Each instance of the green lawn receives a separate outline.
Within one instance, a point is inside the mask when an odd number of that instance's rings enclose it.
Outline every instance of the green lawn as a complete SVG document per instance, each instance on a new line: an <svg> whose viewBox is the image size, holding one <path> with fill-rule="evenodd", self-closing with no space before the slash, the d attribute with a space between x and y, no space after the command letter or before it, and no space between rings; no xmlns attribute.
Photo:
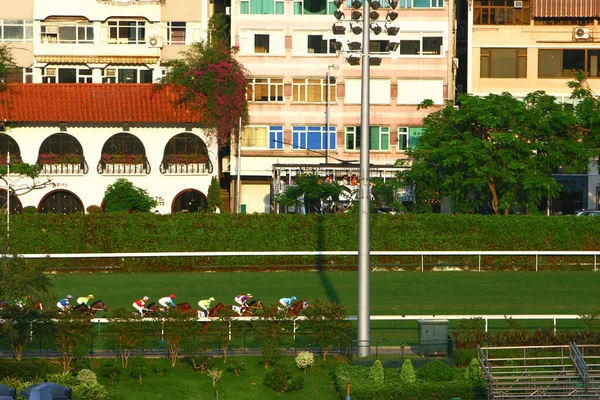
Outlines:
<svg viewBox="0 0 600 400"><path fill-rule="evenodd" d="M456 314L579 314L597 312L600 308L600 273L583 271L569 272L535 272L515 271L479 272L388 272L370 273L371 314L375 315ZM153 301L174 292L177 296L176 302L188 302L195 306L198 300L214 296L218 302L232 304L235 295L249 292L267 304L275 303L280 298L294 295L307 300L319 298L344 304L351 315L357 313L357 272L348 271L314 272L220 272L124 274L120 273L74 273L53 275L53 292L57 300L69 293L77 297L93 293L96 299L101 299L111 308L120 307L131 308L133 301L147 295Z"/></svg>

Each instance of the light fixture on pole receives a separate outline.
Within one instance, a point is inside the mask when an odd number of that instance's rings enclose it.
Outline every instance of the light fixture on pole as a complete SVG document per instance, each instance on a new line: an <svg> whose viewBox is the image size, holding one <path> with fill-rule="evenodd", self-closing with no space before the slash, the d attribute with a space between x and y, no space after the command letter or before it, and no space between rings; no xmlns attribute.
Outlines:
<svg viewBox="0 0 600 400"><path fill-rule="evenodd" d="M327 164L329 161L330 139L330 83L331 79L330 74L330 69L332 68L335 70L339 69L339 64L331 64L327 66L326 79L326 125L325 144L326 148L325 163Z"/></svg>
<svg viewBox="0 0 600 400"><path fill-rule="evenodd" d="M380 14L376 11L382 6L381 0L364 0L364 4L359 0L352 1L351 22L347 23L352 33L357 34L362 33L362 44L354 40L347 43L348 53L346 60L351 65L357 65L362 61L361 80L361 116L360 159L359 188L359 227L358 260L358 307L357 320L358 324L357 337L357 349L359 357L368 357L370 353L370 297L369 293L370 255L370 178L369 161L370 131L370 65L381 65L382 59L381 55L370 57L370 33L371 29L377 35L382 33L384 27L387 36L393 36L397 34L399 29L391 23L399 16L395 10L398 6L398 0L386 0L387 5L390 9L386 16L386 21L378 22ZM333 34L345 34L346 30L339 29L333 29ZM336 18L341 22L345 17L337 13ZM358 24L361 14L359 10L362 6L362 25ZM342 3L334 3L339 10Z"/></svg>

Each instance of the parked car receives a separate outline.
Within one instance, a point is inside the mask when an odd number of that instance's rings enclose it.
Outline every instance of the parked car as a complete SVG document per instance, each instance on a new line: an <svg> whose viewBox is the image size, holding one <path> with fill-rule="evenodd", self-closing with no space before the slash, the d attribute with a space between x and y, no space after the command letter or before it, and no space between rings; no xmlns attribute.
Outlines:
<svg viewBox="0 0 600 400"><path fill-rule="evenodd" d="M590 210L581 210L583 211L578 211L576 214L576 216L591 216L593 217L600 216L600 211Z"/></svg>

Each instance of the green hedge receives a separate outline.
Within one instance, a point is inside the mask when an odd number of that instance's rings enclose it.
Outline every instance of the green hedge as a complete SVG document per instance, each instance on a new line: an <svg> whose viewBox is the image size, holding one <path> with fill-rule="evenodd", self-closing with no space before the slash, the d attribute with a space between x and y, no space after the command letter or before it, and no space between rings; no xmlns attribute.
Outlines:
<svg viewBox="0 0 600 400"><path fill-rule="evenodd" d="M400 369L386 369L384 381L382 385L375 385L369 378L368 367L344 365L337 368L334 374L336 389L341 399L345 398L347 391L347 379L350 379L351 396L353 400L373 399L408 400L429 400L459 398L464 399L487 399L487 394L485 388L479 385L475 385L465 379L442 382L429 380L418 380L412 384L402 384L400 380Z"/></svg>
<svg viewBox="0 0 600 400"><path fill-rule="evenodd" d="M188 213L157 215L146 213L128 214L99 214L77 215L42 214L21 214L10 217L10 251L18 253L77 253L215 251L327 251L356 250L358 246L358 216L353 214L311 215L251 215ZM600 218L527 216L427 215L375 215L371 217L371 250L414 250L600 250ZM60 265L73 267L114 266L132 270L170 270L209 266L265 267L296 266L356 266L357 260L354 256L340 257L253 256L249 257L226 257L89 260L61 260ZM416 257L380 257L372 257L371 266L401 266L407 269L420 268L420 259ZM495 269L531 267L533 262L524 258L485 258L482 263ZM428 261L438 265L477 266L477 259L473 257L461 259L454 257L446 260ZM573 259L552 257L553 268L573 268ZM3 219L0 223L0 238L5 239L6 223ZM52 260L46 260L44 264L52 266ZM590 262L589 257L580 261Z"/></svg>

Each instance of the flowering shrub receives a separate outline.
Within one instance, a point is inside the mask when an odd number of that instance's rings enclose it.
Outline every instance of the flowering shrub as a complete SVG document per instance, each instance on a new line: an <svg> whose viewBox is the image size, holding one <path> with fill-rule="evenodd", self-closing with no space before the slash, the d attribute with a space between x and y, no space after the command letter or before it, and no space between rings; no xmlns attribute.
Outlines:
<svg viewBox="0 0 600 400"><path fill-rule="evenodd" d="M191 154L177 153L175 154L170 154L166 155L165 159L167 163L172 164L203 164L207 162L207 157L203 154Z"/></svg>
<svg viewBox="0 0 600 400"><path fill-rule="evenodd" d="M41 164L79 164L83 161L83 157L81 154L73 153L61 153L63 154L55 153L41 153L39 156L39 160ZM13 161L11 155L11 164Z"/></svg>
<svg viewBox="0 0 600 400"><path fill-rule="evenodd" d="M306 373L306 369L313 366L314 364L314 356L312 352L308 351L301 351L303 352L299 352L295 359L296 365L299 369L304 369L305 374Z"/></svg>
<svg viewBox="0 0 600 400"><path fill-rule="evenodd" d="M102 154L101 158L104 163L111 164L140 164L144 163L145 159L144 155L140 154L132 153L128 151L125 151L121 153L106 153Z"/></svg>
<svg viewBox="0 0 600 400"><path fill-rule="evenodd" d="M184 104L202 114L203 121L209 126L208 133L216 138L220 149L230 143L232 133L236 140L239 134L240 117L244 126L248 123L248 106L246 98L246 90L249 73L238 61L234 59L232 50L219 40L212 43L199 42L192 45L189 51L183 53L185 57L168 63L169 71L157 89L171 83L181 89L180 96L176 101L176 105Z"/></svg>
<svg viewBox="0 0 600 400"><path fill-rule="evenodd" d="M20 154L16 153L10 155L10 160L11 164L16 164L21 163L23 162ZM0 165L6 165L7 163L6 155L0 155Z"/></svg>

